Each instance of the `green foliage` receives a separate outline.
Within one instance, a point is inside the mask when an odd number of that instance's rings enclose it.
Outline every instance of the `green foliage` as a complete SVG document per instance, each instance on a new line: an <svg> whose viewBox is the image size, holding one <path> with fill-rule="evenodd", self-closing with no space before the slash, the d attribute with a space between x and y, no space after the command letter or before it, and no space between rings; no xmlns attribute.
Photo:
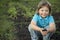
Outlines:
<svg viewBox="0 0 60 40"><path fill-rule="evenodd" d="M23 13L19 13L19 14L21 14L27 17L32 17L32 14L34 13L34 11L31 11L31 8L30 7L27 7L21 3L18 2L11 2L9 3L9 9L8 9L8 12L10 14L10 17L14 16L13 17L16 17L17 14L18 14L19 11ZM17 8L21 8L18 11ZM16 7L18 7L16 8ZM20 10L21 9L21 10Z"/></svg>
<svg viewBox="0 0 60 40"><path fill-rule="evenodd" d="M47 0L51 3L52 7L52 13L60 12L60 7L59 9L60 5L60 0Z"/></svg>
<svg viewBox="0 0 60 40"><path fill-rule="evenodd" d="M13 35L13 31L14 27L13 26L13 22L8 20L8 16L7 15L4 15L0 16L0 36L1 34L0 39L3 40L1 39L5 40L3 39L8 40L12 40L14 38L11 38L15 35Z"/></svg>
<svg viewBox="0 0 60 40"><path fill-rule="evenodd" d="M16 9L14 5L16 3L11 2L7 5L9 5L8 13L10 14L10 17L13 17L11 16L16 17L17 13Z"/></svg>
<svg viewBox="0 0 60 40"><path fill-rule="evenodd" d="M1 6L0 4L0 40L13 40L14 38L14 34L13 36L14 32L13 34L14 27L13 23L15 23L13 21L9 20L9 16L7 15L10 13L6 13L9 11L7 11L8 7L8 3L7 5L8 2L6 2L7 0L4 2L5 1L0 2Z"/></svg>

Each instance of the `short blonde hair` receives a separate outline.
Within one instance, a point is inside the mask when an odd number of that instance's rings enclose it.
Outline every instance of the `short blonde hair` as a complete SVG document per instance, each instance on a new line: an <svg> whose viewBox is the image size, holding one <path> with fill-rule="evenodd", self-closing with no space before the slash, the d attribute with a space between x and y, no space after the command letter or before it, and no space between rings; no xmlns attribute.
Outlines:
<svg viewBox="0 0 60 40"><path fill-rule="evenodd" d="M38 14L38 10L41 8L43 7L41 6L47 6L49 9L49 14L51 11L51 4L47 1L42 1L44 0L40 1L37 7L36 13L37 12Z"/></svg>

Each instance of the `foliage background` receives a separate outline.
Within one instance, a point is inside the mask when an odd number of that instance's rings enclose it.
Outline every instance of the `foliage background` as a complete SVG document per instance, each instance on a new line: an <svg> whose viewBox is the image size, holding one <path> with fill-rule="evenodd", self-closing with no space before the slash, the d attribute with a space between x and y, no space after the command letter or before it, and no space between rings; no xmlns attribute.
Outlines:
<svg viewBox="0 0 60 40"><path fill-rule="evenodd" d="M32 17L34 14L37 7L37 4L42 0L0 0L0 40L26 40L30 39L29 32L27 30L28 25L30 22L32 18ZM59 28L60 24L60 17L59 19L60 15L60 0L48 0L52 5L52 15L54 16L57 27L57 31L56 32L57 36L56 39L58 36L58 40L60 36L60 31L59 33L60 29L59 30L60 26ZM25 30L26 30L26 31L25 32ZM25 38L25 36L26 36L26 37Z"/></svg>

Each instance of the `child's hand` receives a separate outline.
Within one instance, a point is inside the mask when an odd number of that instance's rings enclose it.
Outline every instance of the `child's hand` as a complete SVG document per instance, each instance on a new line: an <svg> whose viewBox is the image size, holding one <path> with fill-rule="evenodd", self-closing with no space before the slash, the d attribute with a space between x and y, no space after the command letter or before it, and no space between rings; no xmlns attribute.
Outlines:
<svg viewBox="0 0 60 40"><path fill-rule="evenodd" d="M48 34L48 32L47 31L43 31L40 33L44 36Z"/></svg>
<svg viewBox="0 0 60 40"><path fill-rule="evenodd" d="M47 29L43 29L42 31L47 31Z"/></svg>
<svg viewBox="0 0 60 40"><path fill-rule="evenodd" d="M43 29L42 28L41 33L43 36L44 36L48 34L48 31Z"/></svg>

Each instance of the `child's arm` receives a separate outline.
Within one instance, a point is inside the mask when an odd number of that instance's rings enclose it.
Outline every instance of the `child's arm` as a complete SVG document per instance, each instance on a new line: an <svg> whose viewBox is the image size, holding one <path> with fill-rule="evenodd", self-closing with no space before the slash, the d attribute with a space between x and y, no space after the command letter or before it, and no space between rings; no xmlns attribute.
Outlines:
<svg viewBox="0 0 60 40"><path fill-rule="evenodd" d="M42 31L44 29L39 27L35 24L37 23L33 21L31 21L31 26L33 27L30 27L34 30L38 31Z"/></svg>
<svg viewBox="0 0 60 40"><path fill-rule="evenodd" d="M55 32L56 30L55 23L50 23L49 26L51 27L46 30L49 32Z"/></svg>
<svg viewBox="0 0 60 40"><path fill-rule="evenodd" d="M49 19L49 27L51 27L47 29L49 33L50 32L55 32L56 30L56 28L53 16L50 16Z"/></svg>
<svg viewBox="0 0 60 40"><path fill-rule="evenodd" d="M34 30L38 31L44 36L49 32L45 31L41 31L45 29L43 28L38 27L34 21L31 21L31 28Z"/></svg>

